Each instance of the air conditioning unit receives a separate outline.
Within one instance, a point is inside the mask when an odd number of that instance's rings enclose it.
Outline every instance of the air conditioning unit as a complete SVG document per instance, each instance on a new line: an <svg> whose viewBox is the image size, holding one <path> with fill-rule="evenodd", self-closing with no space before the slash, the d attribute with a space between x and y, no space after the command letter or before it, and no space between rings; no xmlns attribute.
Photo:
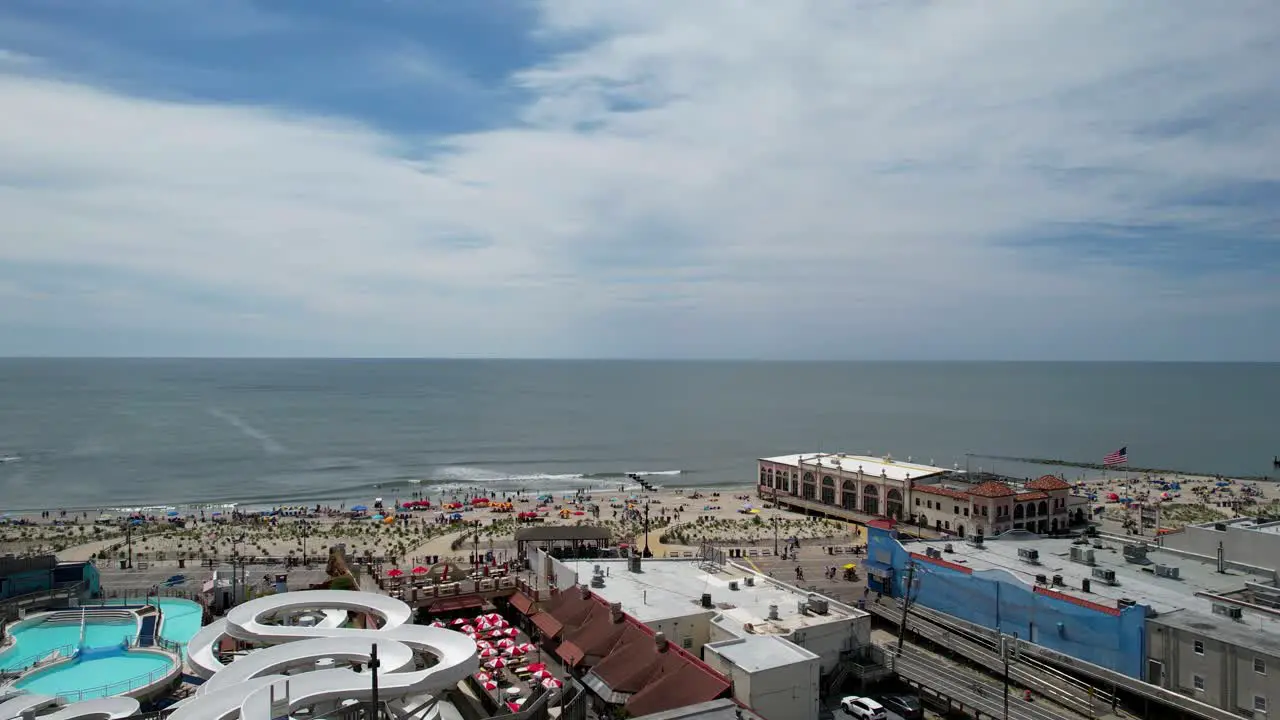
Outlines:
<svg viewBox="0 0 1280 720"><path fill-rule="evenodd" d="M1094 568L1092 571L1093 578L1100 580L1110 585L1117 585L1115 571L1107 568Z"/></svg>
<svg viewBox="0 0 1280 720"><path fill-rule="evenodd" d="M1242 609L1238 607L1220 603L1213 603L1212 610L1214 614L1223 616L1235 620L1241 620L1243 616Z"/></svg>
<svg viewBox="0 0 1280 720"><path fill-rule="evenodd" d="M748 576L743 579L747 587L752 587L755 585L755 580L754 576Z"/></svg>
<svg viewBox="0 0 1280 720"><path fill-rule="evenodd" d="M1019 558L1026 562L1033 564L1039 564L1039 554L1037 549L1029 548L1020 548L1018 551Z"/></svg>
<svg viewBox="0 0 1280 720"><path fill-rule="evenodd" d="M944 553L954 553L954 548L952 543L946 543L944 549Z"/></svg>
<svg viewBox="0 0 1280 720"><path fill-rule="evenodd" d="M1125 545L1122 551L1123 555L1127 561L1141 563L1147 561L1147 554L1148 548L1144 545Z"/></svg>
<svg viewBox="0 0 1280 720"><path fill-rule="evenodd" d="M942 553L937 549L929 546L926 550L926 556L932 558L936 559L941 558Z"/></svg>
<svg viewBox="0 0 1280 720"><path fill-rule="evenodd" d="M1070 546L1070 560L1081 564L1092 565L1095 563L1095 557L1094 550L1090 548L1076 545Z"/></svg>
<svg viewBox="0 0 1280 720"><path fill-rule="evenodd" d="M807 604L810 610L814 613L820 615L826 615L829 611L828 601L824 598L812 597L808 599Z"/></svg>
<svg viewBox="0 0 1280 720"><path fill-rule="evenodd" d="M1155 576L1162 577L1175 580L1180 579L1180 570L1177 566L1172 566L1157 564L1155 567Z"/></svg>
<svg viewBox="0 0 1280 720"><path fill-rule="evenodd" d="M736 579L729 582L728 586L731 591L739 591L739 583Z"/></svg>

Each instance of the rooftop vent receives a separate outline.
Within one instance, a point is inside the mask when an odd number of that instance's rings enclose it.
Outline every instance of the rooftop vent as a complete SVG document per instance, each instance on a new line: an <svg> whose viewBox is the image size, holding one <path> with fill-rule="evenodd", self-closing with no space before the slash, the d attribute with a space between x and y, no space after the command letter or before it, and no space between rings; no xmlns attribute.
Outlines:
<svg viewBox="0 0 1280 720"><path fill-rule="evenodd" d="M1039 564L1039 554L1037 549L1031 548L1018 548L1018 557L1025 562L1032 564Z"/></svg>
<svg viewBox="0 0 1280 720"><path fill-rule="evenodd" d="M1163 577L1176 580L1180 579L1180 572L1179 567L1160 564L1155 565L1155 575L1159 577Z"/></svg>
<svg viewBox="0 0 1280 720"><path fill-rule="evenodd" d="M704 608L713 608L712 597L710 593L703 593L701 596L701 606Z"/></svg>
<svg viewBox="0 0 1280 720"><path fill-rule="evenodd" d="M779 607L775 604L770 604L768 607L768 619L775 621L779 619Z"/></svg>
<svg viewBox="0 0 1280 720"><path fill-rule="evenodd" d="M1055 586L1061 587L1065 585L1063 576L1060 574L1055 574L1052 578L1052 585Z"/></svg>
<svg viewBox="0 0 1280 720"><path fill-rule="evenodd" d="M954 553L955 551L952 543L946 543L944 547L944 553Z"/></svg>
<svg viewBox="0 0 1280 720"><path fill-rule="evenodd" d="M1047 575L1043 574L1036 574L1036 584L1041 585L1048 585L1048 579Z"/></svg>
<svg viewBox="0 0 1280 720"><path fill-rule="evenodd" d="M1122 609L1136 605L1136 601L1130 598L1120 598L1117 602L1117 606Z"/></svg>
<svg viewBox="0 0 1280 720"><path fill-rule="evenodd" d="M728 583L729 590L734 591L739 591L739 583L737 580L733 580Z"/></svg>
<svg viewBox="0 0 1280 720"><path fill-rule="evenodd" d="M937 549L933 547L927 547L926 550L926 557L937 559L941 557L942 553Z"/></svg>
<svg viewBox="0 0 1280 720"><path fill-rule="evenodd" d="M755 585L755 580L754 576L748 576L743 579L747 587L752 587Z"/></svg>
<svg viewBox="0 0 1280 720"><path fill-rule="evenodd" d="M605 587L605 575L593 575L590 581L590 587L597 589Z"/></svg>
<svg viewBox="0 0 1280 720"><path fill-rule="evenodd" d="M816 597L810 597L807 602L807 604L811 611L819 615L826 615L829 611L828 601L824 598Z"/></svg>
<svg viewBox="0 0 1280 720"><path fill-rule="evenodd" d="M1083 578L1081 582L1081 588L1082 592L1087 593L1091 593L1091 580L1087 578Z"/></svg>
<svg viewBox="0 0 1280 720"><path fill-rule="evenodd" d="M1227 526L1225 523L1214 523L1214 530L1222 532L1226 532Z"/></svg>

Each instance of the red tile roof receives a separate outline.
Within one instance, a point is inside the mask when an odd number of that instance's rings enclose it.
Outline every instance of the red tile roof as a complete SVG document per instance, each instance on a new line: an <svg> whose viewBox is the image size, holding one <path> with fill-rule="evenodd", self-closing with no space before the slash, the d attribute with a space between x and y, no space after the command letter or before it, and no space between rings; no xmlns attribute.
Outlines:
<svg viewBox="0 0 1280 720"><path fill-rule="evenodd" d="M917 485L912 489L916 492L922 492L928 494L938 495L955 499L964 500L968 500L969 496L966 492L933 485Z"/></svg>
<svg viewBox="0 0 1280 720"><path fill-rule="evenodd" d="M580 624L573 628L566 627L563 634L564 641L556 653L572 667L586 660L597 661L609 654L626 626L621 615L616 622L613 618L611 610L606 606L598 604L593 606Z"/></svg>
<svg viewBox="0 0 1280 720"><path fill-rule="evenodd" d="M1021 501L1047 499L1049 497L1046 493L1039 491L1033 491L1031 492L1026 492L1015 494L1015 500Z"/></svg>
<svg viewBox="0 0 1280 720"><path fill-rule="evenodd" d="M975 496L991 498L1010 496L1015 494L1012 488L1006 484L995 481L986 481L971 489L969 493Z"/></svg>
<svg viewBox="0 0 1280 720"><path fill-rule="evenodd" d="M1026 484L1027 489L1051 491L1049 490L1056 490L1068 489L1071 487L1069 483L1053 475L1044 475Z"/></svg>

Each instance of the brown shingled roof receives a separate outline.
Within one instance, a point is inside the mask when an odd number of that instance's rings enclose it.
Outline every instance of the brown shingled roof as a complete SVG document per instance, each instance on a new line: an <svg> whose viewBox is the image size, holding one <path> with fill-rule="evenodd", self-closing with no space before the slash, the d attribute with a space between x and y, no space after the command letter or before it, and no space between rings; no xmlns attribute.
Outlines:
<svg viewBox="0 0 1280 720"><path fill-rule="evenodd" d="M1041 490L1045 491L1067 489L1071 487L1069 483L1053 475L1044 475L1026 484L1027 489Z"/></svg>
<svg viewBox="0 0 1280 720"><path fill-rule="evenodd" d="M624 705L630 716L639 716L708 701L725 695L731 687L729 680L666 640L660 649L655 635L647 628L628 618L623 631L609 654L591 670L614 692L632 695Z"/></svg>
<svg viewBox="0 0 1280 720"><path fill-rule="evenodd" d="M557 649L557 653L570 667L586 661L597 661L608 655L626 626L621 617L615 622L608 606L597 603L589 611L587 615L577 627L571 629L567 627L563 635L564 643Z"/></svg>
<svg viewBox="0 0 1280 720"><path fill-rule="evenodd" d="M1012 488L1006 484L995 481L986 481L975 487L969 491L971 495L990 498L1010 496L1015 494Z"/></svg>

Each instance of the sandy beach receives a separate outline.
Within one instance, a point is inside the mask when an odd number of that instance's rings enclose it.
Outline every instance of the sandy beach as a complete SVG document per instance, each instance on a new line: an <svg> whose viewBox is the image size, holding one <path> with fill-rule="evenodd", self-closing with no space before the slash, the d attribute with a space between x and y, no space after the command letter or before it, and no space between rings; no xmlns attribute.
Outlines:
<svg viewBox="0 0 1280 720"><path fill-rule="evenodd" d="M161 564L224 562L237 557L280 558L300 564L322 562L330 545L345 543L349 557L380 561L385 566L411 567L432 556L468 561L472 552L492 553L499 563L514 552L514 529L526 525L598 524L610 528L618 541L643 544L643 509L647 503L650 515L649 547L656 556L695 549L703 541L734 545L773 544L775 517L779 538L830 539L832 544L856 543L857 525L833 520L822 521L769 507L754 495L754 486L730 490L662 489L651 491L546 495L504 494L487 504L470 494L431 499L429 507L397 508L390 497L378 508L373 497L361 512L347 507L282 507L256 512L166 511L98 516L91 512L48 512L8 518L0 528L0 553L26 554L53 553L66 560L95 559L111 564L127 555L126 526L131 540L134 562ZM1077 483L1075 493L1090 497L1094 517L1107 530L1121 533L1136 527L1138 503L1159 504L1163 529L1243 515L1280 516L1280 486L1270 483L1182 475L1152 476L1109 473L1107 477Z"/></svg>

